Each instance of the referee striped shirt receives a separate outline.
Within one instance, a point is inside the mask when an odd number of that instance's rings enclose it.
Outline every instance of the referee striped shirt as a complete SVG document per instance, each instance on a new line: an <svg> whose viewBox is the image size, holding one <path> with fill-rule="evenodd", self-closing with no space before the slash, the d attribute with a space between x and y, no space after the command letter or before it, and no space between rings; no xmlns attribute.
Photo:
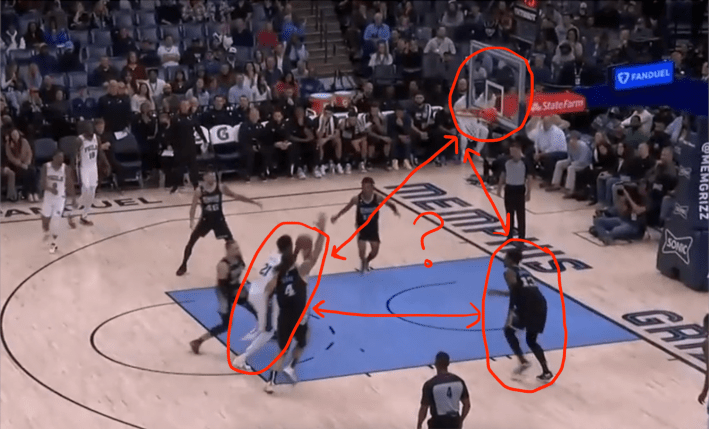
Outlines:
<svg viewBox="0 0 709 429"><path fill-rule="evenodd" d="M443 373L435 376L426 382L423 387L421 405L430 406L431 415L434 422L436 418L445 417L455 417L460 415L460 404L462 400L469 397L468 389L464 381L459 377L451 373Z"/></svg>

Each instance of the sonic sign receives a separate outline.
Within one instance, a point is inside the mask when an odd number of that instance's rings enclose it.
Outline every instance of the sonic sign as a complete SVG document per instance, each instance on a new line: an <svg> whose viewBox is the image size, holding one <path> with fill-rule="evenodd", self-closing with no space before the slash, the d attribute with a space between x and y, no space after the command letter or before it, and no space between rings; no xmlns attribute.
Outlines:
<svg viewBox="0 0 709 429"><path fill-rule="evenodd" d="M614 89L617 91L634 89L646 87L664 85L673 83L674 77L674 63L671 61L664 61L648 64L616 67L613 72L614 78Z"/></svg>

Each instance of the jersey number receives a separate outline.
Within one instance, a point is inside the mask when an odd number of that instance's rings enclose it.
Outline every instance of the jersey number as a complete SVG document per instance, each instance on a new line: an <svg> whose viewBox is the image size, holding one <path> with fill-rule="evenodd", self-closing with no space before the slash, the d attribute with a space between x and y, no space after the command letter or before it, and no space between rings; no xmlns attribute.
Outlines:
<svg viewBox="0 0 709 429"><path fill-rule="evenodd" d="M217 212L219 209L219 204L209 204L205 206L205 211L208 212Z"/></svg>
<svg viewBox="0 0 709 429"><path fill-rule="evenodd" d="M286 296L290 297L295 296L295 292L293 287L292 284L288 284L290 285L287 285L284 292Z"/></svg>
<svg viewBox="0 0 709 429"><path fill-rule="evenodd" d="M259 272L259 273L262 277L266 277L273 267L268 264L266 264Z"/></svg>
<svg viewBox="0 0 709 429"><path fill-rule="evenodd" d="M452 388L450 387L448 387L446 395L448 398L452 398Z"/></svg>
<svg viewBox="0 0 709 429"><path fill-rule="evenodd" d="M521 282L523 287L534 287L536 286L536 282L535 281L532 277L528 276L524 275L526 276L521 276Z"/></svg>

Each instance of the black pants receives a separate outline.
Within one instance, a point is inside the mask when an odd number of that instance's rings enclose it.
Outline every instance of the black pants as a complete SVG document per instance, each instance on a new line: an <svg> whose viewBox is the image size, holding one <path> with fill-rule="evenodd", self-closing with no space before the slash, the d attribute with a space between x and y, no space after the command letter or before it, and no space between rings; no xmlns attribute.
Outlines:
<svg viewBox="0 0 709 429"><path fill-rule="evenodd" d="M15 173L17 181L21 184L22 188L22 192L25 197L29 197L29 195L37 193L37 171L33 166L29 166L26 170L18 167L13 167L12 169Z"/></svg>
<svg viewBox="0 0 709 429"><path fill-rule="evenodd" d="M174 157L170 170L172 172L168 175L169 179L169 186L174 187L179 187L182 183L182 178L186 170L189 174L191 184L196 188L199 182L199 172L196 155L184 155Z"/></svg>
<svg viewBox="0 0 709 429"><path fill-rule="evenodd" d="M305 142L303 143L295 143L291 146L294 150L293 156L296 160L296 166L303 169L308 168L312 172L319 162L319 154L315 142Z"/></svg>
<svg viewBox="0 0 709 429"><path fill-rule="evenodd" d="M526 235L525 200L526 188L524 185L508 185L505 187L504 202L506 211L510 216L509 234L508 238L512 238L515 221L515 215L517 220L517 233L518 238L524 239Z"/></svg>
<svg viewBox="0 0 709 429"><path fill-rule="evenodd" d="M231 314L232 313L233 301L231 301L225 313L219 313L221 318L221 323L209 329L210 334L215 337L223 333L228 331ZM239 299L237 303L240 306L244 308L256 317L258 317L256 311L253 306L249 303L247 299Z"/></svg>
<svg viewBox="0 0 709 429"><path fill-rule="evenodd" d="M460 417L461 416L435 416L428 420L428 429L459 429L462 423Z"/></svg>
<svg viewBox="0 0 709 429"><path fill-rule="evenodd" d="M241 173L244 178L250 178L253 174L254 166L255 152L252 144L248 143L242 143L240 148L241 164Z"/></svg>

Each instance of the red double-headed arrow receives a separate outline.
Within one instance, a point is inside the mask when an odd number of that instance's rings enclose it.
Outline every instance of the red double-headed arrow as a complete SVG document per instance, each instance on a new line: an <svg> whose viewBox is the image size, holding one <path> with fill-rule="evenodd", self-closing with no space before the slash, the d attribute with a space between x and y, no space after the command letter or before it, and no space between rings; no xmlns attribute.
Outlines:
<svg viewBox="0 0 709 429"><path fill-rule="evenodd" d="M397 318L408 317L408 318L415 317L449 317L447 318L456 317L476 317L475 322L466 326L467 329L477 324L480 320L480 311L474 304L470 303L470 304L475 310L475 312L468 314L389 314L391 313L383 314L367 314L324 309L319 307L326 301L322 300L316 304L313 308L316 314L323 318L325 313L337 314L346 316L363 317L393 317Z"/></svg>

